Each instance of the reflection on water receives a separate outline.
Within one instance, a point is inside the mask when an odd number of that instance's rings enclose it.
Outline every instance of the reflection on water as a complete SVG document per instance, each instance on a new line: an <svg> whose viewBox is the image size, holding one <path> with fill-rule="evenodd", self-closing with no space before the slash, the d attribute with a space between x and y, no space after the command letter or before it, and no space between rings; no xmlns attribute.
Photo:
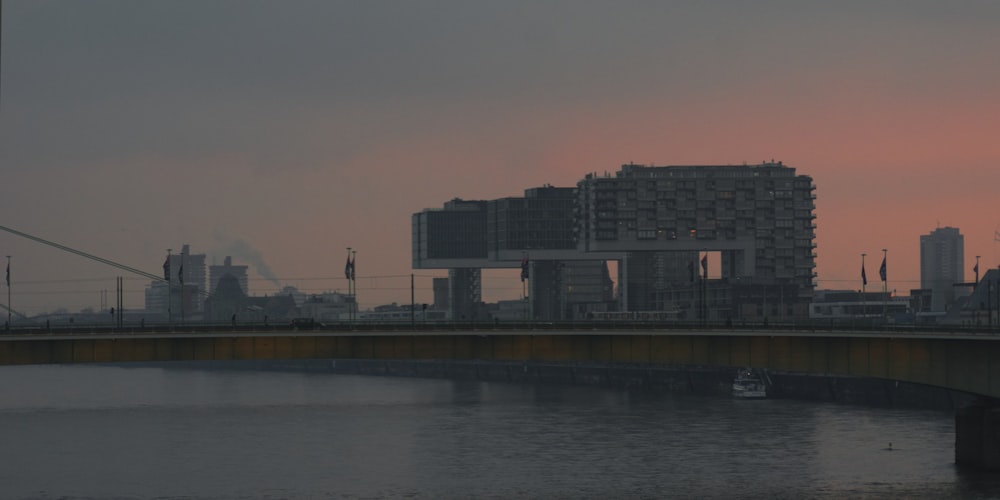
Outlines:
<svg viewBox="0 0 1000 500"><path fill-rule="evenodd" d="M665 498L832 498L855 497L959 498L1000 496L1000 484L989 475L960 473L953 464L953 416L947 413L864 408L779 400L745 401L724 398L573 387L290 373L78 366L2 367L0 391L0 474L5 498L156 498L189 499L269 498Z"/></svg>

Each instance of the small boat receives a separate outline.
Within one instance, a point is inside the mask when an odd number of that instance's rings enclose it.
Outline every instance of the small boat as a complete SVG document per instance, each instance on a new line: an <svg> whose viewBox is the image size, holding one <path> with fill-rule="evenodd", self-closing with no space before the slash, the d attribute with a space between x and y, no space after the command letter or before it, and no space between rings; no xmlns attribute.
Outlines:
<svg viewBox="0 0 1000 500"><path fill-rule="evenodd" d="M733 397L743 399L763 399L767 397L766 390L766 385L760 376L751 369L748 368L739 370L735 379L732 385L732 393Z"/></svg>

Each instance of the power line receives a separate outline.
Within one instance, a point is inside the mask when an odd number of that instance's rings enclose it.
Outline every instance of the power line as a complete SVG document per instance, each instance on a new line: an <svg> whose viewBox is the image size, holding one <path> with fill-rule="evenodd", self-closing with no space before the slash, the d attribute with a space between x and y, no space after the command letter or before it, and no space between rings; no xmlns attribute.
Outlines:
<svg viewBox="0 0 1000 500"><path fill-rule="evenodd" d="M100 257L57 243L0 225L0 230L62 250L113 267L154 280L154 281L167 282L165 278L122 264Z"/></svg>
<svg viewBox="0 0 1000 500"><path fill-rule="evenodd" d="M26 281L19 280L15 283L22 286L56 284L81 283L106 282L113 278L79 278L75 279L62 279L40 280L24 280ZM140 281L140 278L134 277L130 277L125 280L132 281Z"/></svg>

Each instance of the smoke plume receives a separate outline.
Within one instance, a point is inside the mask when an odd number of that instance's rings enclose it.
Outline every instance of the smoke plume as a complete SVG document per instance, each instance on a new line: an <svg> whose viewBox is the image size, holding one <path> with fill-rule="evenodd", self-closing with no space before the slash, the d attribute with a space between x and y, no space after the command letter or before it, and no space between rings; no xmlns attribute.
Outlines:
<svg viewBox="0 0 1000 500"><path fill-rule="evenodd" d="M239 238L230 238L222 234L217 230L214 234L221 247L219 253L227 256L231 256L236 260L242 260L252 266L258 275L270 281L280 290L281 285L277 277L271 270L264 260L261 252L253 247L243 239Z"/></svg>

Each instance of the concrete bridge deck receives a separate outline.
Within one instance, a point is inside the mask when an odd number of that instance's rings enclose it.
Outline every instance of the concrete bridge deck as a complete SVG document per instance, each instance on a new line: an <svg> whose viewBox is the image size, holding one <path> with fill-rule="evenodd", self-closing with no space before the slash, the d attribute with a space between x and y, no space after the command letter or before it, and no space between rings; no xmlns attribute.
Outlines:
<svg viewBox="0 0 1000 500"><path fill-rule="evenodd" d="M385 326L297 330L256 325L237 328L218 327L122 330L87 328L0 335L0 364L279 359L419 359L704 365L709 366L741 366L806 373L881 378L930 385L1000 399L1000 361L1000 335L971 331L939 332L927 331L849 330L705 328L670 328L618 327L563 328L557 325L493 327L431 327Z"/></svg>

